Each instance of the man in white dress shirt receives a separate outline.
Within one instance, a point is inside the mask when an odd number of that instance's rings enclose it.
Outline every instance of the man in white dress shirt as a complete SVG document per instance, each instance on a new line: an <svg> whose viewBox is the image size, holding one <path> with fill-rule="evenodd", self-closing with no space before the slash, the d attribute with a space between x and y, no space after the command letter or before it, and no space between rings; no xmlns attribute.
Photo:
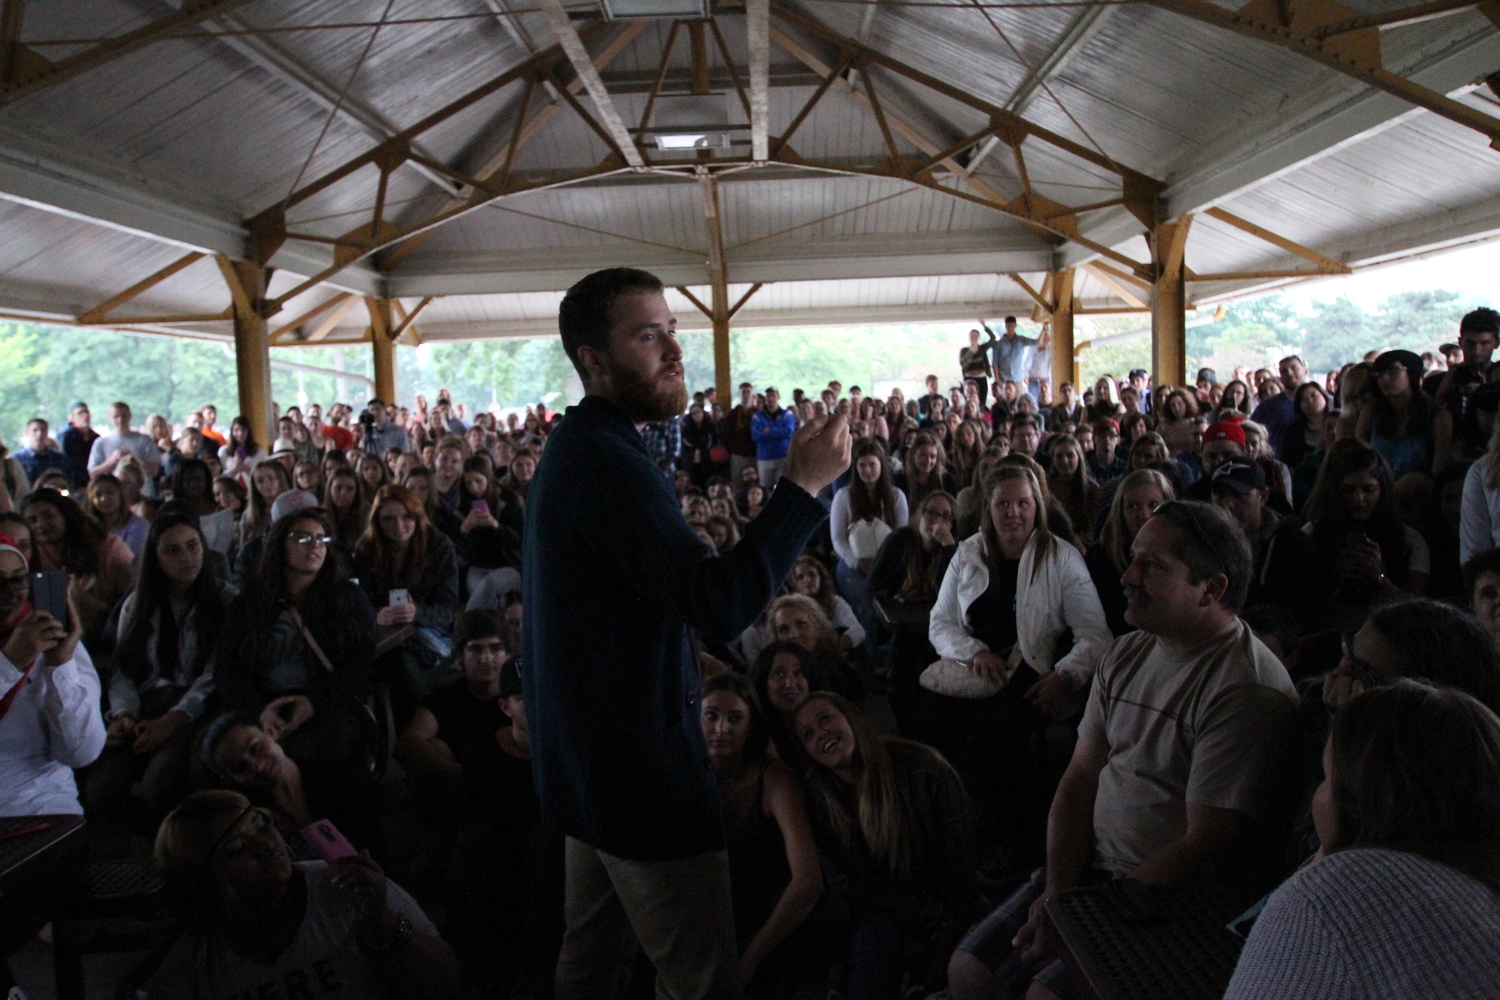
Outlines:
<svg viewBox="0 0 1500 1000"><path fill-rule="evenodd" d="M33 609L29 603L30 577L27 556L8 538L0 534L0 816L82 813L72 769L89 765L101 755L106 735L100 708L101 682L84 647L80 644L81 626L70 600L68 628L45 611Z"/></svg>

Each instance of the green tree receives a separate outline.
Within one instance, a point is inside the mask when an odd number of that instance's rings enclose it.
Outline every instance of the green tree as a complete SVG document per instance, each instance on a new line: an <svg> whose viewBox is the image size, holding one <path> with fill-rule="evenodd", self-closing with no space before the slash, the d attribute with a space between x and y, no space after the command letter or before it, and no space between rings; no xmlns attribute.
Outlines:
<svg viewBox="0 0 1500 1000"><path fill-rule="evenodd" d="M1315 302L1312 306L1313 315L1303 321L1304 333L1302 358L1311 371L1324 371L1336 369L1350 360L1354 360L1367 349L1364 345L1379 335L1367 330L1368 318L1362 310L1346 297L1342 296L1332 302Z"/></svg>

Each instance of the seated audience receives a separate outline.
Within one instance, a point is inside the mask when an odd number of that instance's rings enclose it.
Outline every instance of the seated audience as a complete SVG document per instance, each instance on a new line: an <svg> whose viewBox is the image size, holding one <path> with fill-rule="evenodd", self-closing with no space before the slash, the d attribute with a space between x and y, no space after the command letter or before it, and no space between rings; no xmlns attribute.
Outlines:
<svg viewBox="0 0 1500 1000"><path fill-rule="evenodd" d="M1465 564L1481 553L1500 547L1500 420L1496 420L1496 430L1490 435L1488 451L1471 464L1465 476L1463 491L1460 536L1460 561Z"/></svg>
<svg viewBox="0 0 1500 1000"><path fill-rule="evenodd" d="M1500 979L1500 797L1500 718L1465 692L1404 680L1356 696L1340 711L1323 752L1324 778L1312 801L1312 816L1320 846L1318 857L1273 892L1250 933L1225 996L1229 999L1404 1000L1415 997L1478 998L1493 996Z"/></svg>
<svg viewBox="0 0 1500 1000"><path fill-rule="evenodd" d="M99 521L111 534L125 543L133 557L139 556L151 524L134 512L126 502L123 488L119 479L114 475L106 473L92 477L86 491L84 509Z"/></svg>
<svg viewBox="0 0 1500 1000"><path fill-rule="evenodd" d="M1093 447L1086 457L1086 467L1091 478L1101 486L1128 472L1128 457L1119 452L1120 436L1120 425L1110 417L1100 417L1093 422Z"/></svg>
<svg viewBox="0 0 1500 1000"><path fill-rule="evenodd" d="M798 594L787 594L773 600L768 615L772 634L776 640L796 643L811 654L828 685L856 702L864 699L864 683L856 668L845 655L845 649L833 624L814 599Z"/></svg>
<svg viewBox="0 0 1500 1000"><path fill-rule="evenodd" d="M89 772L84 799L92 820L122 825L150 837L165 816L190 789L190 762L194 735L214 694L213 670L217 639L228 607L237 591L217 577L207 562L209 551L195 514L175 502L166 506L152 525L143 550L138 586L122 603L108 694L108 736L104 753Z"/></svg>
<svg viewBox="0 0 1500 1000"><path fill-rule="evenodd" d="M0 535L0 790L0 816L16 816L83 813L73 772L94 762L105 746L105 728L100 712L100 679L86 650L81 644L81 625L70 600L70 622L61 622L30 604L30 557L8 535Z"/></svg>
<svg viewBox="0 0 1500 1000"><path fill-rule="evenodd" d="M948 470L942 444L932 431L925 430L918 433L907 452L902 469L891 479L894 486L905 494L908 510L912 509L928 494L935 491L943 491L955 496L958 492L958 485L952 473Z"/></svg>
<svg viewBox="0 0 1500 1000"><path fill-rule="evenodd" d="M80 618L85 644L92 649L105 650L108 645L104 632L107 618L116 604L130 590L133 555L122 540L111 534L70 497L46 487L31 491L21 506L31 532L35 571L68 570L69 595Z"/></svg>
<svg viewBox="0 0 1500 1000"><path fill-rule="evenodd" d="M1060 503L1070 520L1078 537L1086 543L1091 539L1095 514L1101 503L1100 489L1087 472L1084 451L1072 435L1056 435L1049 440L1048 452L1050 463L1046 479L1049 492Z"/></svg>
<svg viewBox="0 0 1500 1000"><path fill-rule="evenodd" d="M749 673L750 682L760 705L764 706L765 718L771 753L800 771L804 762L800 742L793 731L792 718L796 706L810 691L827 689L826 678L809 652L798 643L777 639L761 650Z"/></svg>
<svg viewBox="0 0 1500 1000"><path fill-rule="evenodd" d="M892 485L884 444L877 439L865 438L853 448L853 478L834 495L829 527L833 548L838 557L835 573L839 591L867 623L867 587L868 575L881 544L893 530L906 526L909 514L907 496Z"/></svg>
<svg viewBox="0 0 1500 1000"><path fill-rule="evenodd" d="M1251 606L1269 604L1284 607L1298 617L1304 634L1315 630L1325 621L1324 598L1327 589L1321 558L1311 539L1292 522L1266 506L1270 493L1261 467L1249 459L1233 457L1218 465L1209 478L1213 503L1231 515L1244 531L1252 550L1252 579L1246 602Z"/></svg>
<svg viewBox="0 0 1500 1000"><path fill-rule="evenodd" d="M503 717L499 706L501 669L510 651L505 620L495 611L476 609L461 613L454 628L453 649L462 669L462 677L428 694L412 713L395 746L396 758L413 778L413 788L431 808L442 809L461 799L461 756L469 739L478 733L491 734L502 725ZM438 816L439 822L454 818Z"/></svg>
<svg viewBox="0 0 1500 1000"><path fill-rule="evenodd" d="M541 825L540 805L531 774L529 731L517 660L511 659L500 669L497 681L499 722L471 732L460 752L467 821L459 831L450 862L446 907L448 932L471 980L494 982L514 996L544 996L549 994L564 931L564 841L562 835Z"/></svg>
<svg viewBox="0 0 1500 1000"><path fill-rule="evenodd" d="M1163 474L1155 470L1145 469L1131 472L1121 478L1097 541L1090 546L1085 555L1085 561L1112 634L1118 637L1135 630L1124 618L1127 603L1122 578L1131 561L1131 546L1137 533L1160 505L1176 498L1172 485Z"/></svg>
<svg viewBox="0 0 1500 1000"><path fill-rule="evenodd" d="M1500 550L1490 550L1471 559L1464 564L1463 570L1469 606L1485 629L1494 637L1496 643L1500 645ZM0 532L6 531L7 526L0 523Z"/></svg>
<svg viewBox="0 0 1500 1000"><path fill-rule="evenodd" d="M1125 875L1149 885L1256 881L1267 873L1288 807L1297 751L1295 691L1285 669L1237 616L1250 582L1250 548L1238 526L1225 513L1200 503L1174 502L1162 505L1135 537L1124 581L1128 595L1127 620L1139 630L1117 640L1099 663L1074 752L1051 808L1046 866L965 936L949 964L950 985L956 1000L1024 995L1033 981L1064 1000L1084 993L1061 960L1046 928L1043 906L1052 894L1098 880Z"/></svg>
<svg viewBox="0 0 1500 1000"><path fill-rule="evenodd" d="M333 529L332 534L340 552L352 556L369 524L370 505L363 495L363 488L355 471L346 464L340 464L328 475L323 498L323 505Z"/></svg>
<svg viewBox="0 0 1500 1000"><path fill-rule="evenodd" d="M824 951L827 946L816 934L800 933L824 892L823 879L800 780L792 767L768 754L768 726L749 681L734 673L710 678L704 685L700 718L724 811L736 933L740 955L740 982L747 987L786 978L809 952Z"/></svg>
<svg viewBox="0 0 1500 1000"><path fill-rule="evenodd" d="M364 853L332 867L321 861L294 862L271 816L233 791L205 791L194 794L168 816L156 837L155 860L165 882L167 898L186 934L175 942L144 990L152 998L260 995L305 996L337 990L348 997L457 997L460 977L454 954L416 903Z"/></svg>
<svg viewBox="0 0 1500 1000"><path fill-rule="evenodd" d="M1046 805L1052 790L1044 775L1045 765L1030 754L1030 737L1051 721L1076 713L1091 684L1094 665L1113 641L1082 555L1053 535L1043 514L1044 502L1036 475L1024 468L1001 466L986 481L986 514L981 532L960 543L946 571L930 620L929 639L941 660L923 675L915 722L917 737L941 751L958 769L977 805L984 835L997 837L1011 852L1041 851ZM1071 635L1071 648L1064 647L1065 635Z"/></svg>

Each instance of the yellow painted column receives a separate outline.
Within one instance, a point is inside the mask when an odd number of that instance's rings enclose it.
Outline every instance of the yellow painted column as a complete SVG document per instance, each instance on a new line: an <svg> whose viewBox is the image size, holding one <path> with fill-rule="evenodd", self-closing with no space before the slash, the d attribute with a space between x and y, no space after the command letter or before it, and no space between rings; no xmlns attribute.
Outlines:
<svg viewBox="0 0 1500 1000"><path fill-rule="evenodd" d="M1050 329L1052 349L1052 393L1054 401L1059 399L1060 388L1063 382L1073 382L1081 395L1081 387L1077 386L1077 367L1074 360L1075 348L1074 325L1074 269L1069 269L1053 272L1051 284L1056 305L1052 312Z"/></svg>
<svg viewBox="0 0 1500 1000"><path fill-rule="evenodd" d="M267 322L262 313L267 270L251 262L220 260L232 292L236 371L240 414L248 420L255 440L268 452L273 438L271 376Z"/></svg>
<svg viewBox="0 0 1500 1000"><path fill-rule="evenodd" d="M374 396L393 406L397 401L394 342L390 335L394 328L392 324L392 308L390 299L366 296L366 302L371 320L371 340L374 382Z"/></svg>
<svg viewBox="0 0 1500 1000"><path fill-rule="evenodd" d="M1184 254L1188 223L1184 220L1176 223L1164 223L1157 226L1152 243L1153 267L1156 275L1152 294L1152 356L1153 384L1180 387L1187 385L1186 360L1186 292Z"/></svg>

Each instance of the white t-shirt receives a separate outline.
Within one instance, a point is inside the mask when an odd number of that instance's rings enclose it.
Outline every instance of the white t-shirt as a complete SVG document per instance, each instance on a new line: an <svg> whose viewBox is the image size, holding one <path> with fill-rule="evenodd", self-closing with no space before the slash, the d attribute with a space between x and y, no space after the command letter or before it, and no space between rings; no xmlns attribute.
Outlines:
<svg viewBox="0 0 1500 1000"><path fill-rule="evenodd" d="M142 462L157 464L161 463L161 453L150 437L140 432L130 432L124 435L114 434L105 435L96 439L91 448L89 459L90 468L102 464L117 450L123 448Z"/></svg>
<svg viewBox="0 0 1500 1000"><path fill-rule="evenodd" d="M176 941L146 989L148 1000L175 998L196 1000L253 998L257 1000L294 1000L306 997L337 997L341 1000L387 1000L389 992L377 967L359 948L356 937L356 918L352 903L330 883L332 873L324 861L301 862L293 866L307 878L307 906L302 925L291 945L270 965L262 965L242 957L219 935L185 935ZM437 930L416 902L395 883L387 879L387 904L393 912L406 917L418 933L437 937Z"/></svg>

